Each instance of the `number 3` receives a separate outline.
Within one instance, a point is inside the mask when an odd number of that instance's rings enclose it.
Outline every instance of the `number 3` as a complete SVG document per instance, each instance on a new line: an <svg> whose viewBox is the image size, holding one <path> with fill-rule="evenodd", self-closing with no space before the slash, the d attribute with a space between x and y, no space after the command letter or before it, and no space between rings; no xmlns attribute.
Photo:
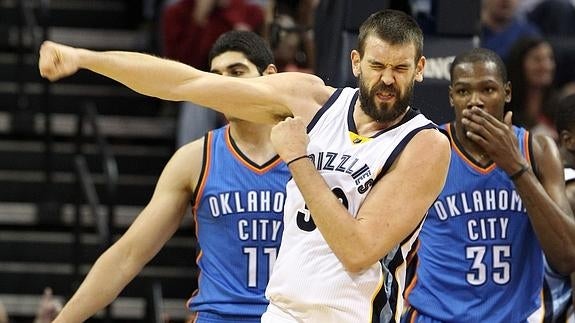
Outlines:
<svg viewBox="0 0 575 323"><path fill-rule="evenodd" d="M305 207L306 208L298 210L296 217L296 222L298 227L303 231L310 232L316 229L316 226L306 204ZM347 210L349 204L348 200L344 192L341 188L336 187L331 190L334 194L340 201Z"/></svg>

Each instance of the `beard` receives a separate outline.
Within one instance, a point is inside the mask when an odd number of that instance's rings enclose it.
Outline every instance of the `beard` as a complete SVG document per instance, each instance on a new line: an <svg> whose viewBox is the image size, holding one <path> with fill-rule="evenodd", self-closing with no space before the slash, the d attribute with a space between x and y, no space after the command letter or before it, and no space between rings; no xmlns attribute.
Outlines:
<svg viewBox="0 0 575 323"><path fill-rule="evenodd" d="M360 94L359 95L359 99L362 109L368 116L381 123L386 123L395 120L405 112L410 102L414 85L412 81L402 94L393 84L387 85L380 81L370 90L360 74L358 78ZM380 106L375 103L376 92L386 92L394 94L395 100L394 104L384 103Z"/></svg>

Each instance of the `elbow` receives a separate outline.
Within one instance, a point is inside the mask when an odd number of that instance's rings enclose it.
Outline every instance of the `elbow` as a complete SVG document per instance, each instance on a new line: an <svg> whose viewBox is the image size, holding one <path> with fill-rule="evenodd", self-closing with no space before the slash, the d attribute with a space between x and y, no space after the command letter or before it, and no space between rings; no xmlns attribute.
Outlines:
<svg viewBox="0 0 575 323"><path fill-rule="evenodd" d="M353 274L358 274L364 271L369 268L379 260L374 260L366 256L353 255L345 258L340 258L341 263L346 271Z"/></svg>
<svg viewBox="0 0 575 323"><path fill-rule="evenodd" d="M152 95L160 99L168 101L182 102L187 100L182 92L183 91L180 91L178 87L170 87L172 88L167 88L161 91L155 95Z"/></svg>
<svg viewBox="0 0 575 323"><path fill-rule="evenodd" d="M550 263L551 267L558 273L562 275L568 275L575 272L575 249L570 249L566 254L556 258L559 259L554 259L553 263Z"/></svg>
<svg viewBox="0 0 575 323"><path fill-rule="evenodd" d="M129 243L120 243L124 241L118 241L109 248L101 257L107 263L114 263L118 273L127 278L132 279L140 271L144 264L139 258L137 248Z"/></svg>
<svg viewBox="0 0 575 323"><path fill-rule="evenodd" d="M559 272L565 275L568 275L575 272L575 254L571 253L571 254L569 257L569 259L565 259L563 262L562 266L559 268Z"/></svg>
<svg viewBox="0 0 575 323"><path fill-rule="evenodd" d="M354 274L358 274L365 270L365 268L361 266L353 264L349 264L343 263L344 267L345 270L350 273Z"/></svg>
<svg viewBox="0 0 575 323"><path fill-rule="evenodd" d="M351 248L335 253L346 271L352 274L357 274L369 269L376 264L388 254L393 249L376 244L372 244L368 242L361 243L356 239L357 244L354 244L355 248Z"/></svg>

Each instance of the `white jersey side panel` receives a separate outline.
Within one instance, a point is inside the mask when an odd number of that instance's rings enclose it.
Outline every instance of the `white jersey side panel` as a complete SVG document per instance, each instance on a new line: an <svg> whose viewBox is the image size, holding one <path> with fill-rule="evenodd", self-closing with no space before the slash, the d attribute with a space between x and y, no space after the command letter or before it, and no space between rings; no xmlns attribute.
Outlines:
<svg viewBox="0 0 575 323"><path fill-rule="evenodd" d="M568 182L575 179L575 169L571 168L564 168L564 172L565 182Z"/></svg>

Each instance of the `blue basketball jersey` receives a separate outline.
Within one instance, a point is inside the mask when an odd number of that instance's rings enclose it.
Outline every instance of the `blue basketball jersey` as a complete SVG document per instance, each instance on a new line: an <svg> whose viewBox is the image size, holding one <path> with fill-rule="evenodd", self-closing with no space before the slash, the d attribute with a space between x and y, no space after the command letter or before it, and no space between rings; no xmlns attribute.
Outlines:
<svg viewBox="0 0 575 323"><path fill-rule="evenodd" d="M484 167L478 165L460 149L452 125L443 125L450 137L452 145L451 161L447 181L441 194L430 209L419 236L420 242L416 257L416 273L406 291L406 296L412 308L408 320L412 322L504 322L508 323L531 322L536 317L539 322L542 318L543 254L520 197L508 175L494 163ZM514 127L521 152L531 164L530 137L525 129Z"/></svg>
<svg viewBox="0 0 575 323"><path fill-rule="evenodd" d="M565 322L575 323L575 314L573 309L572 294L573 293L569 276L563 275L558 273L550 266L545 257L544 256L545 274L544 295L546 312L546 316L549 317L549 321L555 323L567 323ZM575 169L574 169L568 167L564 169L564 176L566 184L571 184L575 179Z"/></svg>
<svg viewBox="0 0 575 323"><path fill-rule="evenodd" d="M199 313L197 322L228 322L235 321L244 322L251 321L258 322L268 303L264 296L264 292L279 249L283 228L283 209L285 198L285 186L291 175L285 164L277 156L264 165L259 166L250 161L239 151L230 135L229 126L209 132L206 136L204 151L204 161L198 187L192 203L195 220L198 245L197 263L200 270L197 290L188 302L189 310Z"/></svg>
<svg viewBox="0 0 575 323"><path fill-rule="evenodd" d="M575 314L573 313L572 296L572 291L569 277L559 274L550 266L544 257L545 270L544 297L545 303L546 315L549 319L549 322L558 323L575 322Z"/></svg>

